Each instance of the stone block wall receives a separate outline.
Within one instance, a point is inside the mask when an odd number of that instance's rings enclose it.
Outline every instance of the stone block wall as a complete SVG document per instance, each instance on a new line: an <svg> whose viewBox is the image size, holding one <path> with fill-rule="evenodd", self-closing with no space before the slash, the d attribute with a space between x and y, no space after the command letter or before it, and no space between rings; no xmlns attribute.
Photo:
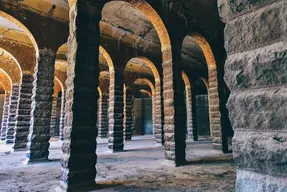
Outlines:
<svg viewBox="0 0 287 192"><path fill-rule="evenodd" d="M218 2L219 11L224 22L226 22L225 33L225 45L228 57L225 66L225 80L231 92L228 104L229 116L235 133L233 140L233 153L237 168L236 191L287 191L287 168L286 164L287 144L287 126L286 122L287 116L287 80L286 76L287 52L287 0L272 0L250 1L245 0L235 1L222 0Z"/></svg>

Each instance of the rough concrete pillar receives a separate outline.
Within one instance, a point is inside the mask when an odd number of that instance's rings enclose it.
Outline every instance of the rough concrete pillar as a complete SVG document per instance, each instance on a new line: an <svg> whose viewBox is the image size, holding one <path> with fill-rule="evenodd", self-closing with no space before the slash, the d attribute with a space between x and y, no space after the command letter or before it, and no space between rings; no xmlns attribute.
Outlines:
<svg viewBox="0 0 287 192"><path fill-rule="evenodd" d="M6 138L5 142L6 144L10 144L14 142L14 136L16 125L16 118L18 111L19 96L20 90L20 85L13 85L10 97L10 102L8 118L6 134Z"/></svg>
<svg viewBox="0 0 287 192"><path fill-rule="evenodd" d="M23 74L22 78L22 82L20 90L19 103L18 109L17 120L14 137L15 137L13 148L14 150L27 148L26 147L27 143L28 142L27 137L29 133L30 124L31 116L31 111L32 95L33 83L34 79L32 75L30 74Z"/></svg>
<svg viewBox="0 0 287 192"><path fill-rule="evenodd" d="M53 95L52 106L51 116L50 127L50 136L53 137L55 136L56 119L57 117L57 107L58 97Z"/></svg>
<svg viewBox="0 0 287 192"><path fill-rule="evenodd" d="M59 133L59 139L62 140L64 139L63 132L64 128L65 112L66 95L66 91L64 91L62 92L61 101L61 113L60 118Z"/></svg>
<svg viewBox="0 0 287 192"><path fill-rule="evenodd" d="M271 0L253 1L241 0L240 3L236 1L219 1L218 4L220 13L223 21L226 22L224 33L227 56L225 67L225 80L231 92L227 105L228 107L230 120L235 133L232 141L234 158L237 169L236 192L251 191L287 191L287 168L286 164L287 144L287 126L286 122L287 116L287 80L286 76L287 50L287 0Z"/></svg>
<svg viewBox="0 0 287 192"><path fill-rule="evenodd" d="M153 114L153 121L154 133L156 141L157 144L162 145L163 140L162 137L163 133L162 122L162 118L161 101L161 86L160 81L156 80L155 83L155 91L154 95L152 95Z"/></svg>
<svg viewBox="0 0 287 192"><path fill-rule="evenodd" d="M193 118L192 114L193 116L192 109L192 98L191 87L189 86L185 86L185 91L186 107L186 117L187 123L186 121L187 129L187 141L193 142L194 141L193 130L193 119L191 118Z"/></svg>
<svg viewBox="0 0 287 192"><path fill-rule="evenodd" d="M5 98L3 110L3 113L1 127L2 125L1 134L1 140L5 140L6 138L7 123L8 121L9 108L10 102L10 93L6 92L5 94Z"/></svg>
<svg viewBox="0 0 287 192"><path fill-rule="evenodd" d="M124 140L131 140L132 136L132 127L134 127L134 118L133 111L134 105L133 100L132 89L128 88L125 87L124 92L124 122L123 120L124 126Z"/></svg>
<svg viewBox="0 0 287 192"><path fill-rule="evenodd" d="M70 34L68 42L68 62L69 64L67 72L68 77L66 81L67 88L66 93L66 109L63 148L62 146L63 153L61 161L62 169L60 186L66 191L87 191L81 188L93 188L95 184L97 155L96 154L97 116L98 106L97 104L98 98L99 58L100 34L99 23L101 19L101 11L103 4L97 4L101 1L85 0L87 1L76 1L70 8Z"/></svg>
<svg viewBox="0 0 287 192"><path fill-rule="evenodd" d="M113 152L122 151L124 146L123 139L124 135L123 134L123 117L124 119L123 110L124 107L123 98L124 78L122 74L116 72L113 76L114 80L111 74L111 82L114 81L112 82L114 83L110 83L109 92L109 111L108 109L109 115L109 139L108 146Z"/></svg>
<svg viewBox="0 0 287 192"><path fill-rule="evenodd" d="M108 134L108 95L104 93L103 92L99 98L98 105L98 137L101 138L107 138Z"/></svg>
<svg viewBox="0 0 287 192"><path fill-rule="evenodd" d="M49 151L50 127L51 116L52 104L52 98L54 82L54 72L55 58L55 54L52 50L44 48L39 50L38 62L35 70L33 86L32 95L31 113L30 128L28 138L26 158L26 163L37 161L43 161L48 160Z"/></svg>

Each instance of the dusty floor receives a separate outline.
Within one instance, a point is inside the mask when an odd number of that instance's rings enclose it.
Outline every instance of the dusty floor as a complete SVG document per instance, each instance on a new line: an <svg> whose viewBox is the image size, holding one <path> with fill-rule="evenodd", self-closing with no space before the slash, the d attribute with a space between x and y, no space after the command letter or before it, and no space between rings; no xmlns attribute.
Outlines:
<svg viewBox="0 0 287 192"><path fill-rule="evenodd" d="M98 192L114 192L118 191L123 192L146 192L150 191L165 192L199 192L203 191L216 192L233 191L235 179L235 168L232 162L212 162L215 157L218 159L228 159L228 156L222 155L217 151L212 149L211 144L204 142L193 144L188 144L187 149L187 159L199 161L202 156L210 156L211 162L206 163L202 162L175 168L164 163L164 155L163 148L156 146L153 140L149 137L139 137L134 140L127 142L125 146L126 151L121 153L112 154L107 149L106 140L100 140L97 148L98 158L97 169L98 173L96 181L102 188ZM28 166L22 163L25 159L25 152L19 152L9 153L10 147L0 143L0 192L23 192L34 191L44 192L56 188L60 175L60 165L59 160L61 155L60 142L51 141L50 156L51 162L30 165Z"/></svg>

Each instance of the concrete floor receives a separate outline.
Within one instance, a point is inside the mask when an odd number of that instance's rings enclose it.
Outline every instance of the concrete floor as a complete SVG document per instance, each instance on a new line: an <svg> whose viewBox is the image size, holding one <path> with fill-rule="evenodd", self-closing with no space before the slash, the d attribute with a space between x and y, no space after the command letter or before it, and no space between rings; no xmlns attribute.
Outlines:
<svg viewBox="0 0 287 192"><path fill-rule="evenodd" d="M99 192L126 192L144 192L148 191L167 192L200 192L207 191L214 192L233 191L235 180L235 168L232 162L230 161L231 155L224 155L219 151L212 149L212 145L207 141L187 144L187 158L190 162L190 165L179 167L174 167L165 163L163 147L156 146L154 140L149 136L136 137L131 141L125 142L125 152L117 153L113 154L108 151L106 139L98 140L98 146L97 151L98 157L97 170L98 172L96 180L100 187ZM52 139L50 149L50 162L27 165L22 163L25 159L25 152L18 152L10 153L11 147L0 143L0 192L20 192L37 191L41 192L50 191L57 187L60 175L61 142L56 141Z"/></svg>

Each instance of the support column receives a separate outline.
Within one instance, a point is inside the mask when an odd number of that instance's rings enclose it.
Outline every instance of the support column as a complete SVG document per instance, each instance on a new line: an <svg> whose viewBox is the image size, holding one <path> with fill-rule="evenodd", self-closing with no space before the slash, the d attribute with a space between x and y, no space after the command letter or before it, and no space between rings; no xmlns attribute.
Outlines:
<svg viewBox="0 0 287 192"><path fill-rule="evenodd" d="M163 133L162 122L162 118L161 101L161 86L160 81L156 80L155 83L155 91L154 95L152 95L153 114L153 121L154 133L156 141L156 142L158 145L162 145L163 140L162 137Z"/></svg>
<svg viewBox="0 0 287 192"><path fill-rule="evenodd" d="M14 136L16 125L16 118L18 111L19 96L20 90L20 85L13 85L12 88L10 99L10 103L9 110L7 126L6 134L6 138L5 143L8 144L12 144L14 141Z"/></svg>
<svg viewBox="0 0 287 192"><path fill-rule="evenodd" d="M198 136L197 121L197 112L196 108L197 110L196 101L196 94L193 92L191 93L192 97L192 104L191 102L192 108L192 123L193 131L192 129L193 135L193 139L194 141L198 141Z"/></svg>
<svg viewBox="0 0 287 192"><path fill-rule="evenodd" d="M31 113L30 130L28 137L26 157L27 158L25 163L28 163L38 161L44 161L48 160L49 150L48 150L50 145L49 141L50 137L50 127L52 104L52 98L54 83L54 72L55 58L55 54L52 50L44 48L39 50L38 63L35 70L33 86L32 95Z"/></svg>
<svg viewBox="0 0 287 192"><path fill-rule="evenodd" d="M66 191L89 191L85 188L92 188L95 184L97 156L96 153L97 140L96 142L97 130L97 115L98 107L97 103L98 99L99 59L100 34L99 23L101 19L101 12L103 5L100 1L88 0L84 1L78 0L70 8L70 34L68 42L68 65L66 85L67 85L66 96L66 109L63 148L62 146L63 153L61 162L62 169L60 186Z"/></svg>
<svg viewBox="0 0 287 192"><path fill-rule="evenodd" d="M123 134L123 117L124 119L123 110L124 107L123 98L124 78L122 74L115 72L114 77L110 82L114 81L112 82L114 83L110 83L109 92L109 137L108 146L113 152L122 151L123 151L124 146L123 139L124 135Z"/></svg>
<svg viewBox="0 0 287 192"><path fill-rule="evenodd" d="M8 121L9 108L10 102L10 93L6 92L5 94L5 98L3 111L2 122L1 127L2 125L1 134L1 140L5 140L6 138L7 123Z"/></svg>
<svg viewBox="0 0 287 192"><path fill-rule="evenodd" d="M221 124L220 120L221 116L219 108L219 100L218 85L217 74L217 70L216 68L214 69L209 67L208 72L208 80L209 84L208 91L209 109L210 127L210 132L213 142L213 148L222 150L222 135Z"/></svg>
<svg viewBox="0 0 287 192"><path fill-rule="evenodd" d="M235 192L254 191L287 191L287 168L286 164L287 144L287 126L286 122L287 116L287 80L286 76L287 50L287 23L286 19L287 15L287 0L278 0L250 1L244 0L239 2L233 1L222 1L218 4L222 19L226 23L224 32L227 57L225 68L225 80L227 85L231 92L227 105L232 126L234 130L234 135L232 143L233 147L233 156L237 167Z"/></svg>
<svg viewBox="0 0 287 192"><path fill-rule="evenodd" d="M32 75L30 74L23 74L22 79L21 90L20 88L19 104L18 111L17 120L15 132L15 138L13 148L14 150L27 148L26 147L27 143L28 142L27 137L29 133L30 124L31 116L31 111L32 95L33 83L34 79Z"/></svg>
<svg viewBox="0 0 287 192"><path fill-rule="evenodd" d="M191 87L189 86L185 86L186 106L186 117L187 123L186 121L187 127L187 141L192 142L194 141L193 130L193 119L191 118L193 118L192 114L193 116L192 105L192 98Z"/></svg>
<svg viewBox="0 0 287 192"><path fill-rule="evenodd" d="M108 134L108 95L104 93L102 93L99 99L98 104L98 137L101 138L107 138Z"/></svg>
<svg viewBox="0 0 287 192"><path fill-rule="evenodd" d="M53 95L52 106L51 116L50 129L50 136L53 137L55 136L56 119L57 117L57 107L58 97Z"/></svg>
<svg viewBox="0 0 287 192"><path fill-rule="evenodd" d="M124 127L124 140L131 140L132 136L132 127L134 127L134 122L133 111L134 105L133 100L132 89L125 87L124 92Z"/></svg>
<svg viewBox="0 0 287 192"><path fill-rule="evenodd" d="M63 131L64 129L65 111L66 97L66 91L64 91L62 92L61 101L61 111L59 130L59 139L62 140L64 139Z"/></svg>

